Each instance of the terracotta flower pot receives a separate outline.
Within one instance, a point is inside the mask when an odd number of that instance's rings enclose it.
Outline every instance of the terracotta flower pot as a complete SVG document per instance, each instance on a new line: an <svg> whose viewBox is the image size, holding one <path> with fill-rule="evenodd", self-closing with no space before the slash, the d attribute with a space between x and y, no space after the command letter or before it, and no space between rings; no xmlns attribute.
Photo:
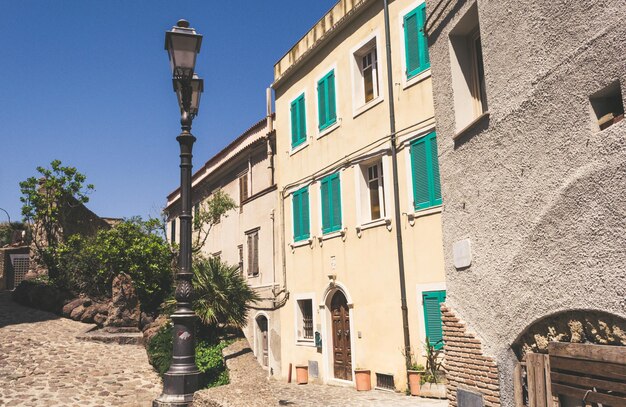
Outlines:
<svg viewBox="0 0 626 407"><path fill-rule="evenodd" d="M357 391L367 391L371 390L371 371L364 369L358 369L354 371L355 377L356 387Z"/></svg>
<svg viewBox="0 0 626 407"><path fill-rule="evenodd" d="M296 365L296 380L298 384L307 384L308 382L308 366L306 365Z"/></svg>
<svg viewBox="0 0 626 407"><path fill-rule="evenodd" d="M420 371L413 370L409 370L407 371L409 386L410 394L413 396L419 396L420 394L421 380L421 376L422 372Z"/></svg>

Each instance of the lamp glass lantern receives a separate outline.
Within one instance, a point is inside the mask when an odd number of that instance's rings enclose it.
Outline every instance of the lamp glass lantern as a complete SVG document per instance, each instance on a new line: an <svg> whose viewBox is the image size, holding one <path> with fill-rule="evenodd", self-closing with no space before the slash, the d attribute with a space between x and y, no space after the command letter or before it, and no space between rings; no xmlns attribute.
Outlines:
<svg viewBox="0 0 626 407"><path fill-rule="evenodd" d="M177 24L171 30L166 32L165 47L168 53L172 73L174 78L188 79L192 77L195 69L196 57L200 50L202 39L202 35L197 34L195 29L189 27L189 23L185 20L179 20Z"/></svg>
<svg viewBox="0 0 626 407"><path fill-rule="evenodd" d="M203 79L199 78L197 74L193 73L193 78L189 81L190 85L189 90L190 88L191 94L189 100L188 111L185 105L185 87L181 81L177 79L173 79L173 87L175 92L176 92L181 114L186 111L192 117L196 117L198 113L201 95L204 89Z"/></svg>

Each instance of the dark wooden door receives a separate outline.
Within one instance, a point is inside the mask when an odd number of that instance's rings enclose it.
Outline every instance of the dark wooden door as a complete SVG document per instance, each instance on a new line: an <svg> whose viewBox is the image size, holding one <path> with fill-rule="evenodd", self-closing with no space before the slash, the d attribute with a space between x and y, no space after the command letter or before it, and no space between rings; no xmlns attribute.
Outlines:
<svg viewBox="0 0 626 407"><path fill-rule="evenodd" d="M268 327L268 322L266 317L262 316L257 319L257 321L261 335L262 362L262 365L267 367L269 364Z"/></svg>
<svg viewBox="0 0 626 407"><path fill-rule="evenodd" d="M339 291L334 294L331 303L332 325L334 369L334 374L335 378L352 381L351 351L350 328L349 313L347 301L343 293Z"/></svg>

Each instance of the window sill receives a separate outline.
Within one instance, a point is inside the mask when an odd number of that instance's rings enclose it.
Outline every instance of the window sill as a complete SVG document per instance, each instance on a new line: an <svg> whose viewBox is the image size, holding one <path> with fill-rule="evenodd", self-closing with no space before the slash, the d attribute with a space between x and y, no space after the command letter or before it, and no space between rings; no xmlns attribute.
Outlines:
<svg viewBox="0 0 626 407"><path fill-rule="evenodd" d="M308 146L309 145L308 141L306 141L302 143L295 147L290 150L289 155L291 156L302 150Z"/></svg>
<svg viewBox="0 0 626 407"><path fill-rule="evenodd" d="M480 123L490 117L490 112L486 111L476 118L462 129L459 131L452 137L453 141L456 141L461 138L470 130Z"/></svg>
<svg viewBox="0 0 626 407"><path fill-rule="evenodd" d="M431 70L432 69L428 68L427 69L411 78L405 81L403 85L403 90L405 90L422 81L430 77L431 77Z"/></svg>
<svg viewBox="0 0 626 407"><path fill-rule="evenodd" d="M300 346L315 347L315 341L313 340L297 339L296 342L296 346Z"/></svg>
<svg viewBox="0 0 626 407"><path fill-rule="evenodd" d="M308 237L310 238L294 242L289 244L292 249L309 245L311 245L312 241L313 241L312 238Z"/></svg>
<svg viewBox="0 0 626 407"><path fill-rule="evenodd" d="M339 237L341 237L343 241L344 239L345 241L346 231L345 229L341 229L339 230L334 232L330 232L326 234L321 235L318 239L318 240L321 246L323 241Z"/></svg>
<svg viewBox="0 0 626 407"><path fill-rule="evenodd" d="M355 118L360 115L369 110L375 106L381 103L384 99L383 95L379 95L378 97L370 101L354 110L353 114L353 118Z"/></svg>
<svg viewBox="0 0 626 407"><path fill-rule="evenodd" d="M439 206L427 208L425 209L419 210L413 213L409 213L408 216L408 220L410 225L413 226L415 222L415 219L418 218L438 213L442 213L443 205L439 205Z"/></svg>
<svg viewBox="0 0 626 407"><path fill-rule="evenodd" d="M386 225L388 230L391 230L391 219L387 218L382 218L364 223L356 227L357 235L360 237L362 231L364 230Z"/></svg>
<svg viewBox="0 0 626 407"><path fill-rule="evenodd" d="M340 127L341 119L337 118L336 122L328 127L322 130L320 130L317 136L317 140L327 135L336 129Z"/></svg>

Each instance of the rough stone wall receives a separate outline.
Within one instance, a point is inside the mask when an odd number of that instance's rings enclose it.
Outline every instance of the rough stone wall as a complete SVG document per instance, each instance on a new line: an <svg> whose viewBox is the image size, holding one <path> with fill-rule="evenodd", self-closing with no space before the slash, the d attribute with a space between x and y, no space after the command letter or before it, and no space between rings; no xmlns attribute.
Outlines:
<svg viewBox="0 0 626 407"><path fill-rule="evenodd" d="M468 332L466 324L462 321L446 306L442 305L441 309L442 313L443 329L445 345L445 368L448 379L447 390L448 399L451 407L457 407L457 400L456 393L458 388L463 388L483 395L483 399L485 407L500 407L500 393L498 375L498 369L494 359L483 354L481 342L473 333Z"/></svg>
<svg viewBox="0 0 626 407"><path fill-rule="evenodd" d="M626 55L623 51L623 40L626 36L626 10L623 3L605 0L573 1L550 1L510 0L477 2L481 34L489 118L455 143L455 119L450 62L449 32L475 1L461 1L449 3L441 16L430 21L429 38L443 202L443 231L448 293L447 304L481 338L484 355L492 356L498 365L502 405L514 405L512 375L516 357L510 346L525 328L548 314L575 309L602 310L622 317L626 312L626 222L626 120L616 124L600 132L591 113L589 96L616 80L620 80L623 100L626 87ZM452 243L468 237L472 242L472 266L458 271L452 265ZM440 2L426 2L429 13Z"/></svg>

